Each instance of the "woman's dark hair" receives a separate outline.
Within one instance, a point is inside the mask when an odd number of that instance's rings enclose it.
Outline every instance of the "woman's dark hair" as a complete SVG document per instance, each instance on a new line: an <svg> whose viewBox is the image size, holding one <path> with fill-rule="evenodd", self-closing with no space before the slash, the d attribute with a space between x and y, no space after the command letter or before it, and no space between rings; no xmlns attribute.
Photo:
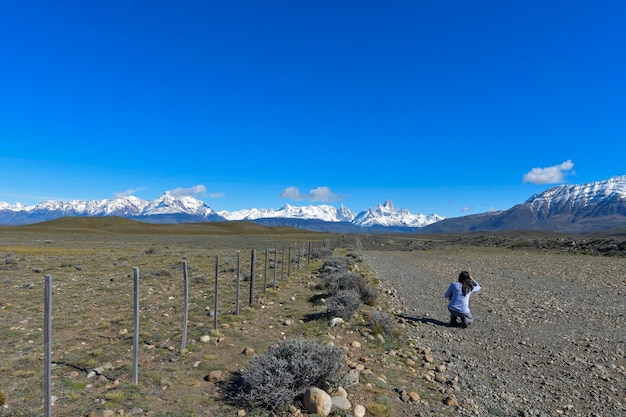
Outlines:
<svg viewBox="0 0 626 417"><path fill-rule="evenodd" d="M468 271L461 271L459 275L458 281L462 284L462 291L464 296L465 296L473 291L474 287L474 283Z"/></svg>

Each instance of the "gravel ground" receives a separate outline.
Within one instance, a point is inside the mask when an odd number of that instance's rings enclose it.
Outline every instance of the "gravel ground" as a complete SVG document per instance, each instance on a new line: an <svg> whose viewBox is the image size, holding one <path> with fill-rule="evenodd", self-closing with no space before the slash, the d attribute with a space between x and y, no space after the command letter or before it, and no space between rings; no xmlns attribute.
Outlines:
<svg viewBox="0 0 626 417"><path fill-rule="evenodd" d="M363 254L364 263L381 279L384 288L391 290L395 313L404 317L410 325L402 327L408 336L431 348L436 361L447 363L447 378L458 378L460 389L456 396L459 400L458 416L626 416L626 258L579 255L481 247L451 247L444 249L413 251L368 251ZM461 270L468 270L482 286L482 291L473 294L469 304L476 322L467 329L448 327L447 301L443 295L449 284L456 279Z"/></svg>

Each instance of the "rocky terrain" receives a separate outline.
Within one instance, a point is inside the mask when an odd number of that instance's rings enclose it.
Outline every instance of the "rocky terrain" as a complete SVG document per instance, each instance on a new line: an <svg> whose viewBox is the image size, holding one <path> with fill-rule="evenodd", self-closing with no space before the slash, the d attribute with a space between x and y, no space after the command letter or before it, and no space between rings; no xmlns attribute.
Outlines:
<svg viewBox="0 0 626 417"><path fill-rule="evenodd" d="M0 263L0 307L3 319L0 328L0 413L4 416L41 415L42 397L41 371L42 363L41 301L43 274L54 274L53 383L54 415L99 416L123 415L168 416L269 416L265 411L229 402L224 390L229 380L272 344L283 339L303 338L337 345L347 353L347 369L358 374L358 382L343 385L349 407L332 411L334 416L617 416L626 414L625 328L626 255L623 237L562 236L541 234L397 235L346 235L334 255L362 259L353 269L380 287L377 303L365 306L348 324L330 326L324 318L326 292L320 285L320 259L292 266L290 279L283 279L281 266L277 289L257 293L256 305L243 308L239 317L233 313L237 248L291 247L276 243L276 236L233 229L230 235L183 226L172 229L142 225L129 234L127 224L97 225L93 234L82 220L73 228L4 230ZM444 291L462 269L468 269L484 288L470 302L477 322L467 329L449 327ZM130 383L129 331L132 327L132 267L136 264L142 272L142 309L139 384ZM180 349L181 298L181 258L187 261L191 278L188 344ZM215 266L207 251L221 259L219 329L213 332L214 318L210 316ZM379 338L367 324L375 310L383 310L393 322L395 338ZM313 414L299 399L285 415L295 417ZM249 271L249 250L244 250L243 271ZM260 257L259 272L268 261Z"/></svg>
<svg viewBox="0 0 626 417"><path fill-rule="evenodd" d="M555 416L626 416L626 261L616 244L604 241L594 244L596 254L610 244L615 256L576 255L571 241L556 245L553 239L550 248L508 240L506 244L485 236L472 238L471 245L420 243L412 242L413 249L431 249L407 251L364 251L364 263L377 274L392 299L394 313L400 317L401 331L419 348L429 350L434 363L444 364L439 391L454 397L455 414L465 416ZM476 321L467 329L450 327L446 300L443 295L449 284L456 279L461 270L468 270L482 286L482 290L472 296L470 306ZM414 415L438 414L440 408L433 409L423 406L414 409ZM398 242L388 242L383 247L388 249ZM476 239L486 241L481 246Z"/></svg>

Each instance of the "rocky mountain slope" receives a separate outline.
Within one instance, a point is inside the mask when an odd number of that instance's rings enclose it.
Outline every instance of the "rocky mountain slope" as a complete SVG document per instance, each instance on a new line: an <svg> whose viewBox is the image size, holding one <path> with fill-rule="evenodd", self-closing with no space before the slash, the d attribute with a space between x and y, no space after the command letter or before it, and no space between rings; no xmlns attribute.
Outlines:
<svg viewBox="0 0 626 417"><path fill-rule="evenodd" d="M525 202L517 205L505 211L494 212L447 219L424 227L419 231L427 233L450 233L480 231L526 230L538 230L571 232L575 233L607 230L626 229L626 176L619 176L608 180L579 185L563 185L551 188L542 193L534 195Z"/></svg>

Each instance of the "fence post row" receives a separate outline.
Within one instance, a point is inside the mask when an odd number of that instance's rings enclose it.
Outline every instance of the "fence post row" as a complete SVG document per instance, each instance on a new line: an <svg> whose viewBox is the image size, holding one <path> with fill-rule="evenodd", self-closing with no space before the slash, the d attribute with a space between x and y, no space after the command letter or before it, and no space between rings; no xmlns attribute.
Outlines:
<svg viewBox="0 0 626 417"><path fill-rule="evenodd" d="M51 383L52 345L52 275L45 275L44 316L44 417L51 417L52 407ZM139 287L140 274L139 267L133 268L134 276L134 318L132 374L133 384L138 384L139 347L139 322L140 318ZM181 345L181 350L186 348L188 322L189 284L187 262L183 260L182 264L183 270L184 298L183 331ZM291 277L291 269L292 261L300 271L301 252L304 244L294 243L293 259L290 243L287 247L288 251L287 276ZM215 262L214 329L217 329L218 322L219 290L219 255L215 255ZM240 315L241 252L237 250L237 269L235 314ZM251 259L250 294L249 302L252 307L255 298L256 250L252 250ZM274 249L274 289L276 289L277 283L278 245ZM265 261L264 292L267 286L267 271L268 251L266 247ZM281 279L284 279L285 248L282 247L282 256ZM310 263L312 242L308 243L307 263ZM324 240L322 244L325 249L327 245L332 248L334 242Z"/></svg>

